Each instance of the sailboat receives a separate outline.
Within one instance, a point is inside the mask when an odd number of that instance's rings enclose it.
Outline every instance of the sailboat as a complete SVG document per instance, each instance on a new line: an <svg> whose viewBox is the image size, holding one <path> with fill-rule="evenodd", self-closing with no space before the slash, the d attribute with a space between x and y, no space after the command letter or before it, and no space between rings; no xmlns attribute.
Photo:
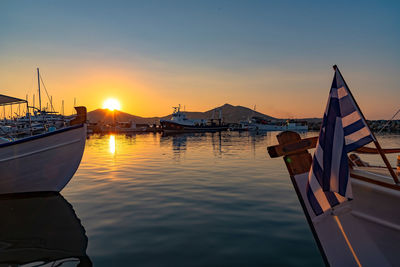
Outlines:
<svg viewBox="0 0 400 267"><path fill-rule="evenodd" d="M399 174L390 164L386 156L387 153L400 153L400 148L383 149L370 129L366 120L339 70L335 64L335 74L326 111L324 117L319 137L301 139L300 134L290 131L286 131L277 135L279 145L268 147L268 153L273 158L283 156L292 183L323 260L327 266L399 266L398 253L398 245L400 241L400 192ZM363 153L378 154L382 157L385 166L379 167L370 166L360 159L358 155ZM307 151L316 147L314 157ZM366 146L367 143L374 143L376 148ZM348 156L351 151L356 153Z"/></svg>
<svg viewBox="0 0 400 267"><path fill-rule="evenodd" d="M1 175L0 184L0 194L8 194L32 192L60 192L70 180L79 166L84 150L86 138L86 121L87 116L86 107L75 107L77 114L74 119L68 121L68 124L60 128L51 127L43 131L35 132L31 120L25 124L29 134L25 135L21 137L8 135L1 139L0 144L0 171ZM26 104L28 110L29 106L26 100L0 95L0 105ZM27 116L31 117L28 111Z"/></svg>

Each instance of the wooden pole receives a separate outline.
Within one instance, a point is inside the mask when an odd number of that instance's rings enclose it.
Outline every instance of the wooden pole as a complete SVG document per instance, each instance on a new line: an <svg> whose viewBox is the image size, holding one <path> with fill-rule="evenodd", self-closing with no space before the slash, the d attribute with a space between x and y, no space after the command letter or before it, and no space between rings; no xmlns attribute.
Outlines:
<svg viewBox="0 0 400 267"><path fill-rule="evenodd" d="M390 164L387 158L380 145L371 129L368 124L366 119L358 105L349 88L339 69L336 64L335 66L334 64L333 68L336 72L336 69L341 76L347 89L355 104L360 114L374 139L373 141L376 147L391 175L393 179L396 184L399 184L399 180L393 169Z"/></svg>

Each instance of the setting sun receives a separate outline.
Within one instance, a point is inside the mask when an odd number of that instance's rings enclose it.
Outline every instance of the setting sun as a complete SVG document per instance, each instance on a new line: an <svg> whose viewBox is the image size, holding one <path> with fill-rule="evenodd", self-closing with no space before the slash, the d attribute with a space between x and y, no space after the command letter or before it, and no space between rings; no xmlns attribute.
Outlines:
<svg viewBox="0 0 400 267"><path fill-rule="evenodd" d="M110 98L111 99L107 99L103 104L103 108L106 109L108 109L112 111L115 110L120 110L121 108L121 106L118 100Z"/></svg>

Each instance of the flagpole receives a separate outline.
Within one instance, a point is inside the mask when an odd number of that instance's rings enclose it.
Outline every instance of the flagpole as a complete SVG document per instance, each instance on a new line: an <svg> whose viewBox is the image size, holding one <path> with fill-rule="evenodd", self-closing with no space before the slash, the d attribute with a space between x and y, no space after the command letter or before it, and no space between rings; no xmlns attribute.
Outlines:
<svg viewBox="0 0 400 267"><path fill-rule="evenodd" d="M374 139L373 141L386 166L388 169L395 183L398 184L400 183L398 178L390 164L385 154L370 127L357 102L353 96L350 90L337 65L334 65L333 68L336 72L336 69L341 76L348 91L348 92L352 98L360 114Z"/></svg>

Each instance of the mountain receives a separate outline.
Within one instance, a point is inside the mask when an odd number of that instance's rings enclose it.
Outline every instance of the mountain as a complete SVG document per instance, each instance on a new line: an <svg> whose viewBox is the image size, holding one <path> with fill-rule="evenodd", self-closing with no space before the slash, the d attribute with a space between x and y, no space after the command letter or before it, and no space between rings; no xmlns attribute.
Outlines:
<svg viewBox="0 0 400 267"><path fill-rule="evenodd" d="M157 117L151 118L146 118L129 114L121 111L116 110L112 112L107 109L97 109L87 113L87 117L89 121L93 123L98 122L112 123L113 121L113 112L115 117L115 121L126 122L133 121L138 124L152 124L157 122L161 119Z"/></svg>
<svg viewBox="0 0 400 267"><path fill-rule="evenodd" d="M240 121L246 120L254 116L263 117L261 118L275 120L275 118L258 112L248 108L241 106L235 106L228 104L223 104L225 105L203 112L195 112L185 111L188 118L196 119L205 118L212 118L214 113L214 118L217 119L219 118L219 110L221 110L222 115L224 122L229 123L236 123ZM168 115L169 116L162 117L162 119L171 119L172 114Z"/></svg>
<svg viewBox="0 0 400 267"><path fill-rule="evenodd" d="M257 116L266 119L270 119L272 120L277 119L272 117L250 109L242 106L235 106L228 104L223 104L225 105L203 112L195 112L185 111L188 118L204 118L209 119L213 117L213 113L215 119L219 119L219 110L221 110L222 115L224 122L229 123L236 123L240 121L246 120L253 116ZM132 115L124 112L118 111L114 111L116 121L133 121L137 123L145 123L149 124L158 123L160 119L171 119L172 114L162 117L152 117L148 118ZM91 122L100 122L98 121L109 123L113 121L113 114L111 111L104 109L96 109L96 110L88 112L88 120Z"/></svg>
<svg viewBox="0 0 400 267"><path fill-rule="evenodd" d="M230 123L235 123L241 121L246 120L252 117L253 116L261 117L262 118L271 120L275 120L276 118L267 115L242 106L235 106L228 104L224 104L223 106L215 108L206 112L205 113L206 116L211 117L214 111L215 111L215 118L219 118L219 111L221 108L222 114L222 116L225 122Z"/></svg>

